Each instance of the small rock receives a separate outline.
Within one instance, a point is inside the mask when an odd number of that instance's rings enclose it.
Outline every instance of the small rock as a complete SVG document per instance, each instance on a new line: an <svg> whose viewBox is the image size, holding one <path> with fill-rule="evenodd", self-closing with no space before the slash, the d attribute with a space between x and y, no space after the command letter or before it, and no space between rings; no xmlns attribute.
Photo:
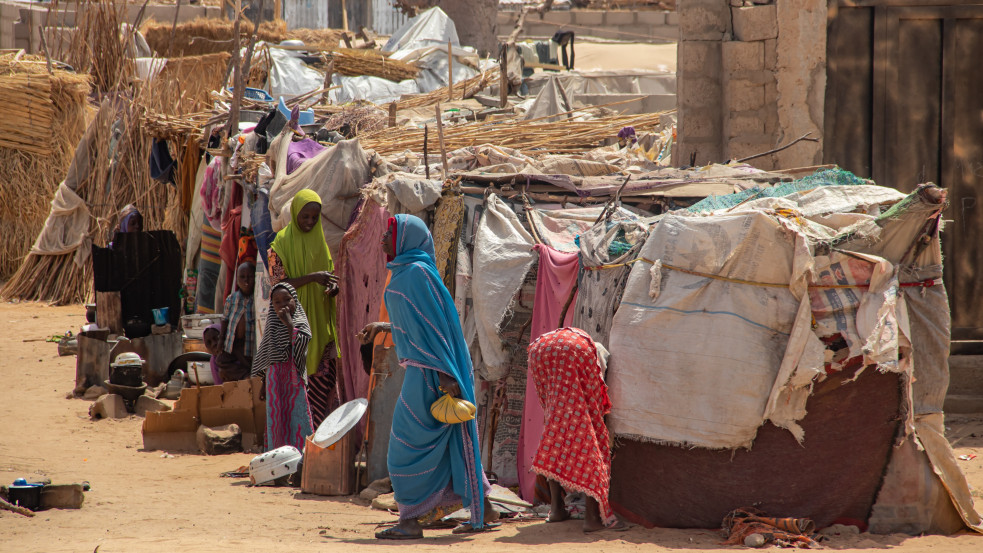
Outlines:
<svg viewBox="0 0 983 553"><path fill-rule="evenodd" d="M204 426L200 426L197 431L197 441L199 449L205 454L210 455L216 455L242 451L242 435L240 427L236 424L231 424L212 428Z"/></svg>
<svg viewBox="0 0 983 553"><path fill-rule="evenodd" d="M380 495L372 500L372 508L384 511L397 510L398 507L395 501L393 493Z"/></svg>
<svg viewBox="0 0 983 553"><path fill-rule="evenodd" d="M171 411L171 407L161 401L146 395L138 397L134 405L134 410L136 415L145 417L147 412Z"/></svg>
<svg viewBox="0 0 983 553"><path fill-rule="evenodd" d="M90 406L89 413L90 417L94 419L109 418L126 418L128 414L122 397L116 394L107 394L100 397Z"/></svg>
<svg viewBox="0 0 983 553"><path fill-rule="evenodd" d="M860 535L860 529L856 526L852 525L834 524L820 531L820 533L827 536L842 535Z"/></svg>
<svg viewBox="0 0 983 553"><path fill-rule="evenodd" d="M379 494L384 494L392 492L393 490L390 478L386 477L372 482L368 487L379 492Z"/></svg>
<svg viewBox="0 0 983 553"><path fill-rule="evenodd" d="M88 388L83 395L83 399L93 401L104 395L108 394L108 390L101 386L95 385Z"/></svg>
<svg viewBox="0 0 983 553"><path fill-rule="evenodd" d="M164 382L154 387L150 387L148 386L144 393L144 395L155 399L160 398L162 394L163 394L167 387L167 383Z"/></svg>
<svg viewBox="0 0 983 553"><path fill-rule="evenodd" d="M758 533L754 533L747 536L744 540L744 545L750 547L758 548L764 546L767 542L766 538L762 535Z"/></svg>
<svg viewBox="0 0 983 553"><path fill-rule="evenodd" d="M364 500L371 501L383 493L375 489L370 486L366 488L360 492L359 497Z"/></svg>

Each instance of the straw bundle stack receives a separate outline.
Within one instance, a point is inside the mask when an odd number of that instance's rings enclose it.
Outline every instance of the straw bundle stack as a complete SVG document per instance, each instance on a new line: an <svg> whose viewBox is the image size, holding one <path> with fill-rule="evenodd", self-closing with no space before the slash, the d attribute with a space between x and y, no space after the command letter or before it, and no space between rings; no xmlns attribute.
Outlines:
<svg viewBox="0 0 983 553"><path fill-rule="evenodd" d="M445 148L449 151L460 148L488 143L522 150L528 153L532 150L541 150L537 153L579 153L598 147L606 139L614 138L623 127L632 126L639 131L656 131L660 125L660 113L614 116L585 121L563 120L552 122L541 120L513 121L486 121L443 127ZM408 127L386 129L361 136L360 141L363 147L373 149L382 156L405 151L423 152L424 129ZM436 146L431 133L430 148Z"/></svg>
<svg viewBox="0 0 983 553"><path fill-rule="evenodd" d="M397 60L391 59L380 52L375 50L364 50L341 48L334 50L328 54L327 58L334 61L334 71L344 76L372 76L384 78L396 82L409 79L414 79L420 70L414 65Z"/></svg>
<svg viewBox="0 0 983 553"><path fill-rule="evenodd" d="M104 246L111 238L111 230L118 226L120 210L127 204L134 203L143 214L145 228L180 230L167 227L169 205L179 201L169 185L150 179L148 161L152 139L144 130L139 107L121 95L105 101L80 142L75 157L89 159L87 171L81 171L75 190L90 210L91 219L88 237L94 245ZM16 273L0 292L0 297L7 299L36 300L62 304L83 302L89 297L92 287L91 263L75 264L75 254L45 255L30 253ZM110 142L117 132L121 132L115 144L114 155L110 156Z"/></svg>
<svg viewBox="0 0 983 553"><path fill-rule="evenodd" d="M0 95L4 100L0 105L0 237L0 281L8 278L17 268L29 250L47 215L49 204L54 191L67 172L76 144L84 132L88 113L87 98L89 91L89 77L63 71L55 71L49 75L43 58L36 56L21 56L15 60L15 54L0 56Z"/></svg>
<svg viewBox="0 0 983 553"><path fill-rule="evenodd" d="M388 113L375 106L371 104L367 105L355 105L347 106L328 116L322 127L329 131L338 131L344 135L353 137L365 133L371 133L385 129L388 125Z"/></svg>
<svg viewBox="0 0 983 553"><path fill-rule="evenodd" d="M77 30L73 35L68 51L68 63L80 73L86 73L92 76L94 89L102 93L114 91L128 84L134 72L132 58L126 54L124 39L120 32L121 25L127 23L126 16L127 7L124 0L102 0L88 2L86 9L78 11Z"/></svg>
<svg viewBox="0 0 983 553"><path fill-rule="evenodd" d="M210 108L212 103L210 95L211 91L221 88L222 82L230 57L228 52L167 59L163 67L150 85L143 88L147 96L144 105L158 112L173 115L189 114L204 111Z"/></svg>
<svg viewBox="0 0 983 553"><path fill-rule="evenodd" d="M470 98L490 85L493 81L497 82L499 78L499 71L498 69L483 72L463 81L452 84L452 95L455 100ZM425 94L405 96L397 102L398 109L410 109L430 106L447 100L449 87L445 86Z"/></svg>
<svg viewBox="0 0 983 553"><path fill-rule="evenodd" d="M233 47L233 20L210 18L198 18L173 26L173 22L158 22L150 20L141 25L141 31L151 49L160 57L173 57L196 56L230 51ZM288 38L285 21L280 21L261 23L257 35L257 40L274 43L278 43ZM246 45L255 27L249 20L242 20L240 24L240 42ZM173 41L171 40L172 28L174 33Z"/></svg>

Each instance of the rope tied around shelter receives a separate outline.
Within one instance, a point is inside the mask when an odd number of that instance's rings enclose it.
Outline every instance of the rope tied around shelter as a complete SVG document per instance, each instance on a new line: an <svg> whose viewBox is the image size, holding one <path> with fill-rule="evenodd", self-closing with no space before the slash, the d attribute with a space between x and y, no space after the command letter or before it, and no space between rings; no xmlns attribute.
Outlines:
<svg viewBox="0 0 983 553"><path fill-rule="evenodd" d="M668 264L663 262L660 267L695 276L728 282L753 286L777 288L789 288L789 283L770 283L740 279L688 269ZM642 257L632 260L622 263L593 266L585 266L584 270L588 271L613 269L633 264L640 261L655 265L655 261ZM840 284L831 285L809 284L809 289L846 289L869 288L870 283ZM899 287L918 287L927 288L942 284L940 279L926 279L919 281L900 283Z"/></svg>

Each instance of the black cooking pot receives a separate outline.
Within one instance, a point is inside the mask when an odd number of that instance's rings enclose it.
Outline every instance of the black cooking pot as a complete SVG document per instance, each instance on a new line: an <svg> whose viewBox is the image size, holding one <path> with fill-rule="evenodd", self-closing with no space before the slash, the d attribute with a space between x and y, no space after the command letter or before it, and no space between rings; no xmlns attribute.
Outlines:
<svg viewBox="0 0 983 553"><path fill-rule="evenodd" d="M111 366L110 381L113 384L132 387L139 387L142 383L142 365L120 365L118 366Z"/></svg>
<svg viewBox="0 0 983 553"><path fill-rule="evenodd" d="M18 486L8 486L8 492L9 502L16 505L35 511L39 509L41 505L41 495L43 486L37 485L20 485Z"/></svg>

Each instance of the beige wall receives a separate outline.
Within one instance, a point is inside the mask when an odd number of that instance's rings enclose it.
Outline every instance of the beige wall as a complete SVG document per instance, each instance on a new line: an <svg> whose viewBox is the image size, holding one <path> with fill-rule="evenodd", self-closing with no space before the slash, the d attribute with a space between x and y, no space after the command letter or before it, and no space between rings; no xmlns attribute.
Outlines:
<svg viewBox="0 0 983 553"><path fill-rule="evenodd" d="M770 3L745 3L740 0L679 0L680 36L678 63L679 128L675 164L687 165L695 151L697 165L742 158L775 148L809 132L821 142L801 142L782 152L753 160L753 164L763 169L789 168L821 164L826 59L826 0L774 0Z"/></svg>

